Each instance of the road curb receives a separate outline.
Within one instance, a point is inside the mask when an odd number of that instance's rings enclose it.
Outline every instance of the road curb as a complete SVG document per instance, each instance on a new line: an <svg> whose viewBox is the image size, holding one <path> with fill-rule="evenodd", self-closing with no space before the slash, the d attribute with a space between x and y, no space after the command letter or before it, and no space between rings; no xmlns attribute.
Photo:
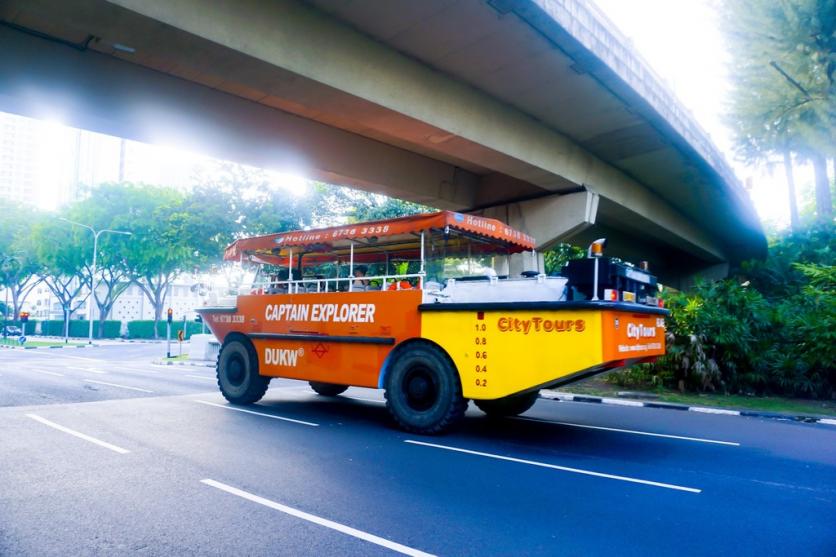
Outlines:
<svg viewBox="0 0 836 557"><path fill-rule="evenodd" d="M710 414L773 419L777 420L824 424L836 426L836 418L823 418L818 416L802 415L795 415L745 410L735 410L717 407L692 406L680 404L651 401L628 400L558 392L543 390L540 394L541 398L551 400L590 403L596 403L621 406L644 407Z"/></svg>
<svg viewBox="0 0 836 557"><path fill-rule="evenodd" d="M157 365L166 365L170 366L175 365L179 366L200 367L207 367L214 368L216 363L212 362L198 362L182 361L176 362L160 360L156 360L151 363Z"/></svg>
<svg viewBox="0 0 836 557"><path fill-rule="evenodd" d="M126 343L133 343L156 344L161 344L167 341L164 339L156 339L158 340L150 339L113 339L119 342Z"/></svg>

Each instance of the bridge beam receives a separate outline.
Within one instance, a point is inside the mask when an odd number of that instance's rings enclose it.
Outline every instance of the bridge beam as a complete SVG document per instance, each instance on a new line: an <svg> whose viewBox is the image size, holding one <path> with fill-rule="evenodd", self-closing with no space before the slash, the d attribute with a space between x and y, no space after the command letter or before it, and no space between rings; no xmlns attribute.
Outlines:
<svg viewBox="0 0 836 557"><path fill-rule="evenodd" d="M220 158L387 194L448 209L473 205L478 177L453 165L266 106L198 84L116 59L91 50L80 51L0 26L0 42L3 46L0 60L0 110L37 118L56 119L67 125L144 142L175 145Z"/></svg>

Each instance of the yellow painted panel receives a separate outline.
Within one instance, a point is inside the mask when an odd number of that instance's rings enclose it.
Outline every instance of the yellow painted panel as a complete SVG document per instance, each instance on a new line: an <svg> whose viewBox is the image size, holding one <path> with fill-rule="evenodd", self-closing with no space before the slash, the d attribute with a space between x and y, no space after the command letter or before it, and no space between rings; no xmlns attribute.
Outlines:
<svg viewBox="0 0 836 557"><path fill-rule="evenodd" d="M550 311L503 311L434 311L422 313L422 336L435 342L446 350L458 368L465 398L492 399L516 393L603 363L601 311L570 310Z"/></svg>

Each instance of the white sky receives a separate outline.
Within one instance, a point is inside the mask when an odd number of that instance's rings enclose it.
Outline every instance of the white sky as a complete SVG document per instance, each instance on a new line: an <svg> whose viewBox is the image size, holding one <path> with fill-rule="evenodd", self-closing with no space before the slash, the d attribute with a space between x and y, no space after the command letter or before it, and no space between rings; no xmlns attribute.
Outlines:
<svg viewBox="0 0 836 557"><path fill-rule="evenodd" d="M728 92L727 63L728 56L719 27L717 0L594 0L688 108L725 155L742 181L751 183L750 195L762 220L771 227L783 228L788 225L786 184L782 167L749 168L734 159L729 130L723 121L724 105ZM130 180L186 187L195 169L208 163L203 156L166 147L129 142L131 164L127 174ZM43 194L40 205L50 208L63 201L61 193L75 177L73 156L77 132L52 121L41 124L43 140L39 157L44 163L40 178ZM87 163L88 174L99 181L115 180L118 175L118 140L97 134L94 158ZM275 185L299 193L305 190L304 181L297 177L271 173ZM813 186L810 169L802 166L796 174L800 195Z"/></svg>

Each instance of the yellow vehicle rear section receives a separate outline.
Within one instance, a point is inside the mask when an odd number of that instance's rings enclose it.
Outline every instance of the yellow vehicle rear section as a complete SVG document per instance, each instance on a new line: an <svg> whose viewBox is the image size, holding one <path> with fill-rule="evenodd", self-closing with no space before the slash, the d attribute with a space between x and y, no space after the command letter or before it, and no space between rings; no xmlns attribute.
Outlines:
<svg viewBox="0 0 836 557"><path fill-rule="evenodd" d="M464 397L475 399L494 399L529 390L573 381L604 370L655 357L665 353L664 319L656 314L614 309L508 309L435 310L422 312L421 329L423 337L436 343L447 352L458 369Z"/></svg>

